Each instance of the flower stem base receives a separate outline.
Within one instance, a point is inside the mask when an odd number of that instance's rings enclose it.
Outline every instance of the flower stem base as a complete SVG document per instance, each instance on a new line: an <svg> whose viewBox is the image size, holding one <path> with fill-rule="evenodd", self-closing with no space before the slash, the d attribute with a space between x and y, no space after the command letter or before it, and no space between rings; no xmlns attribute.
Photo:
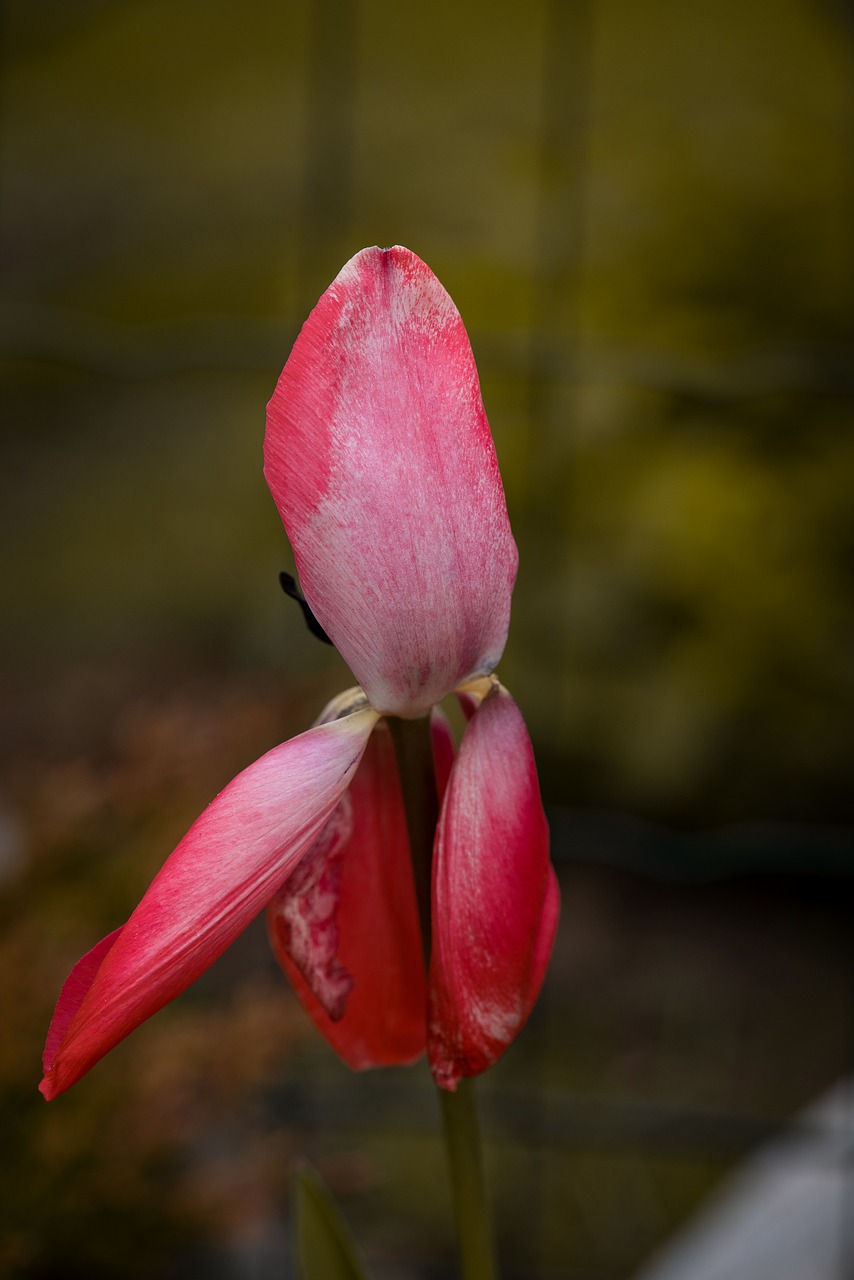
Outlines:
<svg viewBox="0 0 854 1280"><path fill-rule="evenodd" d="M480 1132L473 1080L461 1079L455 1092L438 1090L441 1103L444 1131L460 1254L461 1280L496 1280L497 1272L493 1248L481 1151Z"/></svg>

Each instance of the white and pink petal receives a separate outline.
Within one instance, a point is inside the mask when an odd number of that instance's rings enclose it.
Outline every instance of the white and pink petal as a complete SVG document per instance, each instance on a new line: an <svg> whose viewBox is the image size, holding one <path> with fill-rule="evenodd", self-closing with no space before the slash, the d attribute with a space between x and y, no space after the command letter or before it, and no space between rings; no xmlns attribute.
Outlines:
<svg viewBox="0 0 854 1280"><path fill-rule="evenodd" d="M346 264L305 323L268 407L264 471L294 550L301 586L313 611L379 712L410 716L424 712L470 676L492 672L504 648L517 561L497 462L468 337L455 305L429 268L407 249L365 249Z"/></svg>

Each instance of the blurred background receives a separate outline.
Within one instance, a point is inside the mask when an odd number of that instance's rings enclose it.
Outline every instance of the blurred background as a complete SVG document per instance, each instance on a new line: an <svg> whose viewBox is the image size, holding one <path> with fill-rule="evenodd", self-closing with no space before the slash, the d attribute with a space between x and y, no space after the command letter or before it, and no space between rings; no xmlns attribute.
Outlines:
<svg viewBox="0 0 854 1280"><path fill-rule="evenodd" d="M537 752L565 903L547 991L526 1032L482 1085L488 1167L507 1279L644 1280L849 1280L854 1274L854 1141L815 1142L828 1098L844 1098L854 1063L854 821L852 810L854 131L854 11L848 0L644 0L436 0L428 7L377 0L4 0L0 28L0 212L3 450L0 480L4 610L0 638L1 1274L22 1278L187 1277L258 1280L291 1275L288 1183L295 1158L307 1154L327 1177L380 1280L454 1275L452 1230L434 1103L425 1070L350 1076L311 1033L254 927L203 980L49 1108L36 1093L43 1037L60 984L78 955L124 919L185 827L236 770L307 725L348 678L336 654L313 641L275 580L293 561L260 472L264 407L303 318L346 259L365 244L404 243L426 259L456 300L472 336L522 562L502 677L523 707ZM691 1231L721 1193L797 1241L772 1265L755 1231L751 1264L730 1258L708 1274L690 1261ZM758 1159L766 1174L822 1180L821 1215L803 1222L750 1181ZM704 1266L739 1235L731 1222L703 1244Z"/></svg>

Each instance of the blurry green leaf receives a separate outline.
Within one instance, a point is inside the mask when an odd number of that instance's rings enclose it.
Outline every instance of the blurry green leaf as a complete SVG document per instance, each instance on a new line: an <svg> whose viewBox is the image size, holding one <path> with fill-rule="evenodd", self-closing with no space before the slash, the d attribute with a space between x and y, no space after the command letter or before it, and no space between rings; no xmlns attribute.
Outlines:
<svg viewBox="0 0 854 1280"><path fill-rule="evenodd" d="M317 1173L307 1165L297 1173L295 1198L299 1273L301 1280L371 1280L358 1257L347 1227L329 1191Z"/></svg>

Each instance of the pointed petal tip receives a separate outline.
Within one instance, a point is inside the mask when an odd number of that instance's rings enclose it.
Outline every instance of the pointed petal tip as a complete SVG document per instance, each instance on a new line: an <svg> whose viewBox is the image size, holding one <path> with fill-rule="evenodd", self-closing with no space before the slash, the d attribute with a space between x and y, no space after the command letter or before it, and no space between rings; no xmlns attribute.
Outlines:
<svg viewBox="0 0 854 1280"><path fill-rule="evenodd" d="M335 278L334 284L366 273L387 271L397 266L413 273L435 278L429 266L413 251L399 244L385 246L377 245L367 246L353 254L342 267Z"/></svg>

